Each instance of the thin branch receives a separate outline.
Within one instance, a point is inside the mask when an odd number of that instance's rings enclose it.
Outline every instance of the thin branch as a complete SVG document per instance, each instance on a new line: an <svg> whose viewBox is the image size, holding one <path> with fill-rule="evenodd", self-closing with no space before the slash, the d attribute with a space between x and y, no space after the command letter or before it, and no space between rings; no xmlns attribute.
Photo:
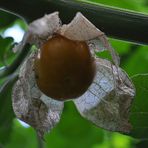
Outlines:
<svg viewBox="0 0 148 148"><path fill-rule="evenodd" d="M25 44L22 48L21 50L20 48L20 52L12 64L11 64L7 67L2 67L0 70L0 78L2 78L8 76L14 72L20 65L28 53L31 47L31 45L29 44Z"/></svg>
<svg viewBox="0 0 148 148"><path fill-rule="evenodd" d="M74 16L76 12L80 11L94 24L102 31L106 33L107 35L111 37L120 39L134 42L144 44L148 44L148 15L146 15L134 12L121 10L108 7L105 7L101 5L95 5L74 0L12 0L1 0L0 4L0 8L2 8L13 12L25 18L29 22L35 19L43 16L44 14L49 13L56 11L60 11L60 17L64 23L68 23Z"/></svg>
<svg viewBox="0 0 148 148"><path fill-rule="evenodd" d="M8 90L8 88L16 82L18 78L18 74L16 73L12 74L14 75L10 75L2 85L0 85L0 93L4 92L2 93L5 94ZM9 85L10 85L10 86L9 87ZM2 95L2 94L1 93L1 95ZM5 101L5 100L4 99L4 101Z"/></svg>
<svg viewBox="0 0 148 148"><path fill-rule="evenodd" d="M38 136L38 134L36 134L37 136L38 146L38 148L44 148L44 143L42 139Z"/></svg>

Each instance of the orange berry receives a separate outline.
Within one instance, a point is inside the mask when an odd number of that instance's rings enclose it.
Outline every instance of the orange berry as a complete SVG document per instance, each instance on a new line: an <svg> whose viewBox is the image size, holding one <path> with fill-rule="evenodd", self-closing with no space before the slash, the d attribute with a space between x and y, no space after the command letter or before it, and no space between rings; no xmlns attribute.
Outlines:
<svg viewBox="0 0 148 148"><path fill-rule="evenodd" d="M86 42L82 41L74 41L66 38L66 37L60 35L56 35L51 38L45 43L43 45L40 50L40 52L38 56L35 60L35 69L36 81L39 88L44 94L54 99L58 100L62 100L73 99L78 97L82 95L88 88L92 82L95 74L95 64L94 59L91 55L89 48Z"/></svg>

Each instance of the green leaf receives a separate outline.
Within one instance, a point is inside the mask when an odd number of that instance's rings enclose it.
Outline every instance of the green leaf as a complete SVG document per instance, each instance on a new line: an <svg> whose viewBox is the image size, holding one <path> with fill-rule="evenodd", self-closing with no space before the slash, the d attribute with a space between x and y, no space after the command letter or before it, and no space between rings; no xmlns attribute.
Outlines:
<svg viewBox="0 0 148 148"><path fill-rule="evenodd" d="M58 125L47 135L46 139L47 143L47 147L51 147L54 146L54 148L83 148L81 147L89 148L96 144L101 143L103 142L104 134L102 129L96 127L90 122L86 120L82 117L80 115L77 111L73 103L71 102L66 102L62 116L62 118Z"/></svg>
<svg viewBox="0 0 148 148"><path fill-rule="evenodd" d="M37 148L38 146L37 140L36 136L37 137L34 129L30 127L31 128L25 128L18 122L19 121L15 119L14 121L13 119L13 126L12 131L10 137L10 142L9 140L5 146L5 148Z"/></svg>
<svg viewBox="0 0 148 148"><path fill-rule="evenodd" d="M130 43L128 42L123 41L111 38L109 39L110 41L112 46L117 52L120 56L125 54L129 54L128 53L130 49Z"/></svg>
<svg viewBox="0 0 148 148"><path fill-rule="evenodd" d="M5 11L0 10L0 30L5 29L5 28L10 26L16 19L17 17L16 16L9 13Z"/></svg>
<svg viewBox="0 0 148 148"><path fill-rule="evenodd" d="M136 138L143 138L147 139L148 137L148 74L144 74L146 75L138 75L133 77L133 79L132 79L136 88L136 97L133 103L132 109L131 111L130 120L132 124L133 128L131 133L130 135Z"/></svg>
<svg viewBox="0 0 148 148"><path fill-rule="evenodd" d="M14 57L14 52L13 54L12 49L10 49L12 46L14 42L12 41L14 41L13 38L9 37L4 38L0 36L0 62L4 64L2 65L7 64L5 63L7 59L8 61L8 58L12 57L13 55Z"/></svg>
<svg viewBox="0 0 148 148"><path fill-rule="evenodd" d="M146 2L145 4L144 0L139 0L141 1L137 0L129 0L131 1L127 0L119 0L121 1L117 0L109 0L111 1L107 0L109 1L105 0L82 0L85 1L92 2L97 4L97 3L110 6L115 7L117 7L121 9L127 9L137 11L144 12L148 12L148 10L146 10Z"/></svg>
<svg viewBox="0 0 148 148"><path fill-rule="evenodd" d="M123 68L130 76L136 75L137 74L148 73L148 46L142 46L138 48L133 51L129 58L124 59L124 63Z"/></svg>
<svg viewBox="0 0 148 148"><path fill-rule="evenodd" d="M0 143L4 144L8 142L8 138L9 138L12 126L12 121L14 117L14 114L12 108L11 95L12 87L17 78L16 75L12 75L12 76L8 78L5 82L0 88Z"/></svg>

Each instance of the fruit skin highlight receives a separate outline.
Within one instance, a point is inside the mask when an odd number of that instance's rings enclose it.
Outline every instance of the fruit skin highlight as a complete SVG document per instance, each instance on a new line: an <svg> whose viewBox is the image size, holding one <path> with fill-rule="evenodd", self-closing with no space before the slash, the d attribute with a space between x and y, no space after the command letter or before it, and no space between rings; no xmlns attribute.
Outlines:
<svg viewBox="0 0 148 148"><path fill-rule="evenodd" d="M54 99L63 101L61 100L73 99L78 97L82 95L88 88L92 82L95 75L96 70L96 66L94 60L94 59L91 55L89 48L86 42L82 41L75 41L68 39L63 36L59 35L54 35L54 36L44 43L40 49L40 51L34 62L36 81L39 88L44 94Z"/></svg>

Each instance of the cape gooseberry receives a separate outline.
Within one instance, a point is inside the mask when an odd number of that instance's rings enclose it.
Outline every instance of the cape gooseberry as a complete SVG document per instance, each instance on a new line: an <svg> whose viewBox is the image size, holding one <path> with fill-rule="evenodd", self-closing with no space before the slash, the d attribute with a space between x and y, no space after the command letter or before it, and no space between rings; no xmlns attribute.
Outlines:
<svg viewBox="0 0 148 148"><path fill-rule="evenodd" d="M46 95L54 99L58 100L62 100L73 99L78 97L82 95L88 88L92 82L95 74L95 64L94 59L91 55L89 48L86 42L82 41L74 41L60 35L55 35L43 44L38 55L35 60L35 72L37 85L42 92Z"/></svg>

